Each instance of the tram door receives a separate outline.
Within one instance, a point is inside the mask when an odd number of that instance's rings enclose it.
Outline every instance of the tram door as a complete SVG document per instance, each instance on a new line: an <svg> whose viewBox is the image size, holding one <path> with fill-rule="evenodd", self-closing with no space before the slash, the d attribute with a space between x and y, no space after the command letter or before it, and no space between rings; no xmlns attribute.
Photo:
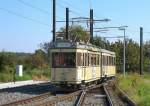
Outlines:
<svg viewBox="0 0 150 106"><path fill-rule="evenodd" d="M84 52L82 55L83 62L82 69L82 76L83 80L85 80L85 76L86 68L86 57Z"/></svg>
<svg viewBox="0 0 150 106"><path fill-rule="evenodd" d="M96 77L96 54L92 54L91 56L91 60L92 70L92 79L95 79Z"/></svg>
<svg viewBox="0 0 150 106"><path fill-rule="evenodd" d="M102 55L102 77L105 77L107 74L107 57L104 55Z"/></svg>

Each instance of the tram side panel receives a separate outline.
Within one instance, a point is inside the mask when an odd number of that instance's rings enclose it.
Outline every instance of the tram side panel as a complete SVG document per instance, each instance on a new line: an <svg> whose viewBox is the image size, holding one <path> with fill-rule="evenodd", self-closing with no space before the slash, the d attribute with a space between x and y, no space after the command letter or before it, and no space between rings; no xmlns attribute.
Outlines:
<svg viewBox="0 0 150 106"><path fill-rule="evenodd" d="M102 77L110 77L115 76L116 72L115 59L115 55L113 54L106 53L102 53Z"/></svg>
<svg viewBox="0 0 150 106"><path fill-rule="evenodd" d="M95 81L100 79L100 67L96 67L92 66L93 67L87 67L86 69L85 82L87 83L88 82Z"/></svg>
<svg viewBox="0 0 150 106"><path fill-rule="evenodd" d="M108 65L109 65L108 70L108 77L115 77L116 73L115 59L115 55L112 55L108 57L108 62L109 60Z"/></svg>
<svg viewBox="0 0 150 106"><path fill-rule="evenodd" d="M77 54L77 68L78 66L77 71L78 75L77 75L80 79L82 83L88 83L93 81L100 80L101 74L101 70L100 63L101 65L100 60L101 62L100 57L100 53L98 52L93 52L85 50L76 50L78 51Z"/></svg>

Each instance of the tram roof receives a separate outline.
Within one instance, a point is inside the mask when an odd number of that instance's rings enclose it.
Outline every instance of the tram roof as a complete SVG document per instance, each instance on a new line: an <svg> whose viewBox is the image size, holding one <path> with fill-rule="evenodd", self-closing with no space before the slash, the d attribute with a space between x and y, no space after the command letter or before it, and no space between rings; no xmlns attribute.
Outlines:
<svg viewBox="0 0 150 106"><path fill-rule="evenodd" d="M102 54L103 53L107 53L115 55L115 52L110 51L105 49L101 49Z"/></svg>
<svg viewBox="0 0 150 106"><path fill-rule="evenodd" d="M93 45L89 43L85 44L87 43L80 42L76 42L64 41L56 41L51 44L51 49L61 49L59 48L64 49L85 49L93 51L104 52L104 53L115 54L115 52L112 52L108 50L100 48L100 47Z"/></svg>

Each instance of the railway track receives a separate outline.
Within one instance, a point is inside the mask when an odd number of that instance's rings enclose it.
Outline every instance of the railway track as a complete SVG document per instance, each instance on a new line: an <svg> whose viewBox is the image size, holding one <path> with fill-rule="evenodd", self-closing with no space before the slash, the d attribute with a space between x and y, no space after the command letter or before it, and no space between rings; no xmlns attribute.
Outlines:
<svg viewBox="0 0 150 106"><path fill-rule="evenodd" d="M0 105L1 106L17 106L20 105L18 106L25 105L26 105L33 102L37 102L38 100L38 102L43 100L47 98L52 94L49 93L45 93L31 98L21 100L10 103L2 105Z"/></svg>
<svg viewBox="0 0 150 106"><path fill-rule="evenodd" d="M68 94L60 96L54 96L49 93L42 94L38 96L26 99L25 99L18 101L17 101L10 103L2 105L0 105L1 106L55 106L53 105L58 106L63 106L61 105L66 106L66 105L70 106L73 106L76 100L76 98L80 95L81 91L80 90L73 93Z"/></svg>
<svg viewBox="0 0 150 106"><path fill-rule="evenodd" d="M64 94L60 96L56 96L52 95L49 93L42 94L38 96L35 97L22 100L0 106L135 106L135 105L128 103L123 100L114 92L114 88L108 84L98 84L100 85L92 86L88 87L82 90L79 90L72 93L66 94Z"/></svg>
<svg viewBox="0 0 150 106"><path fill-rule="evenodd" d="M104 89L106 89L111 97L112 102L113 106L137 106L137 104L132 100L130 99L132 98L130 98L120 89L115 85L112 83L108 83L106 84Z"/></svg>
<svg viewBox="0 0 150 106"><path fill-rule="evenodd" d="M51 88L50 83L42 83L38 84L28 85L17 87L2 89L0 89L0 105L6 104L22 100L29 98L32 98L37 96L41 94L44 94L51 91L52 87Z"/></svg>
<svg viewBox="0 0 150 106"><path fill-rule="evenodd" d="M104 85L102 84L98 86L97 86L92 89L92 88L85 90L83 90L78 100L79 101L77 101L75 106L113 106L110 96L107 91L108 90L104 89Z"/></svg>
<svg viewBox="0 0 150 106"><path fill-rule="evenodd" d="M98 86L96 86L92 88L84 90L82 92L78 98L75 104L75 106L136 106L136 104L132 101L130 100L132 99L127 98L125 94L123 94L117 89L116 88L113 84L107 83L103 83L105 84L102 84ZM115 91L117 90L117 92Z"/></svg>

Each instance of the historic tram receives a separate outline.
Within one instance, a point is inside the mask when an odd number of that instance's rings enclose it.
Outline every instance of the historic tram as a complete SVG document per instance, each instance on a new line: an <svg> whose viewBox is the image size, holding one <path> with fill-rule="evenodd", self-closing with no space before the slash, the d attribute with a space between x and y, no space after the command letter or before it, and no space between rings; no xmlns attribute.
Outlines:
<svg viewBox="0 0 150 106"><path fill-rule="evenodd" d="M106 78L110 78L115 77L116 72L115 59L115 53L104 49L99 48L91 44L87 44L76 42L71 42L63 40L57 40L59 41L55 41L51 46L50 52L51 66L51 83L54 85L65 87L79 86L88 84L97 83L101 81L102 79Z"/></svg>

